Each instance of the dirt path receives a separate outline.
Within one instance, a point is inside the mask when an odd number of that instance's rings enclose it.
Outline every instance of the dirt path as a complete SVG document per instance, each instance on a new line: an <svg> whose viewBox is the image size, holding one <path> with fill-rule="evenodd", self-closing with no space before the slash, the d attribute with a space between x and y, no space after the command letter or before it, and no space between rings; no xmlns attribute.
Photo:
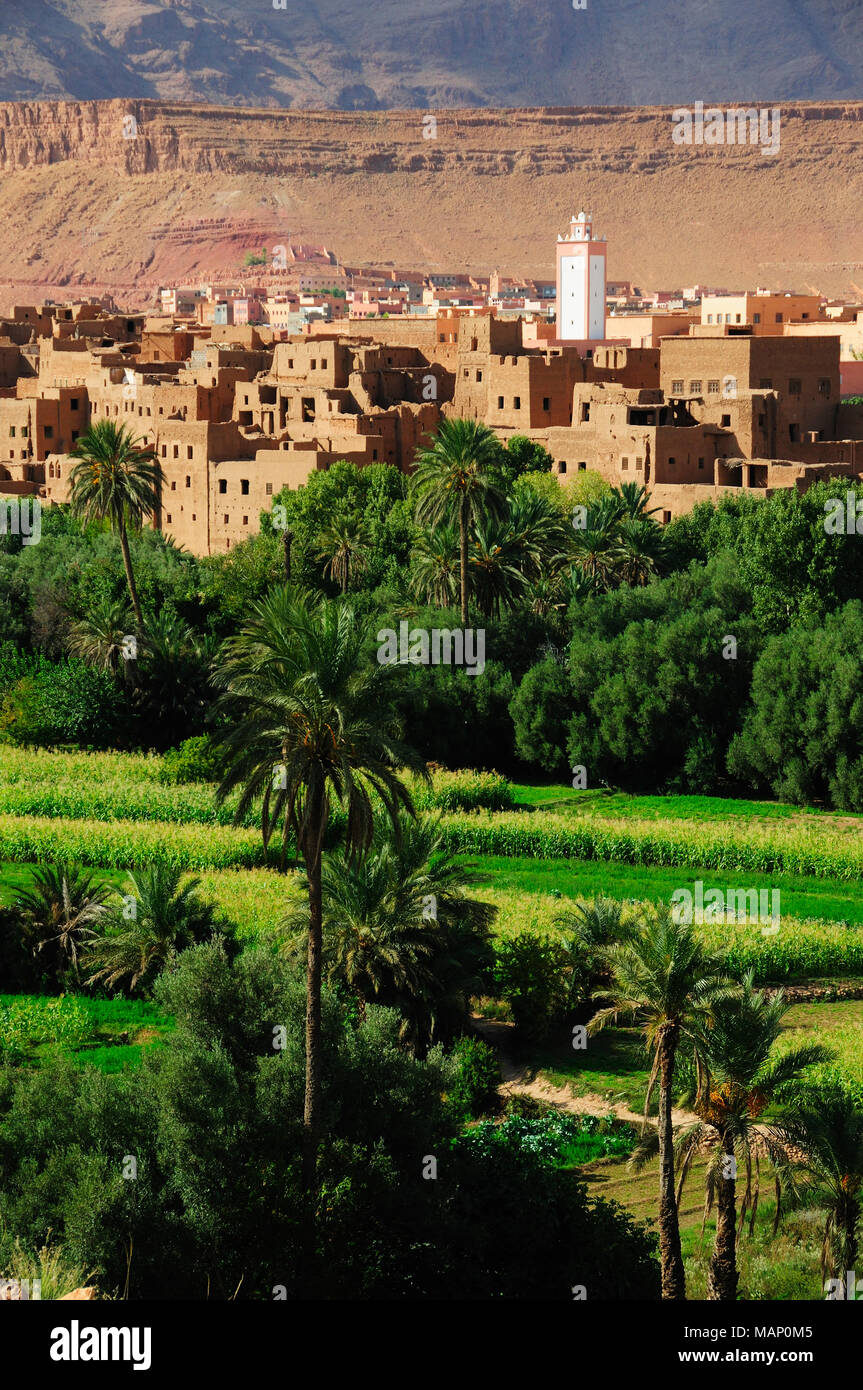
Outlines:
<svg viewBox="0 0 863 1390"><path fill-rule="evenodd" d="M504 1100L512 1094L525 1095L571 1114L588 1114L603 1117L613 1113L620 1120L640 1124L645 1120L643 1114L635 1112L622 1102L614 1102L595 1094L575 1096L566 1084L559 1087L532 1075L530 1069L515 1062L511 1051L514 1027L511 1023L485 1019L474 1014L472 1021L477 1032L497 1050L502 1079L498 1092ZM698 1118L691 1112L674 1107L672 1111L672 1122L675 1127L691 1123ZM656 1124L656 1117L647 1117L650 1124Z"/></svg>

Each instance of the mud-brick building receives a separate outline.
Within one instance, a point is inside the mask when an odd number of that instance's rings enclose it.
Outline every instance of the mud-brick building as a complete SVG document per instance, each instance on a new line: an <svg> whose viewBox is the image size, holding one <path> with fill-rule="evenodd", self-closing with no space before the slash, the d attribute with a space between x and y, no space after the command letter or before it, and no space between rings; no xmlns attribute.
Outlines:
<svg viewBox="0 0 863 1390"><path fill-rule="evenodd" d="M791 337L729 335L722 330L700 329L688 336L662 339L660 386L667 401L686 406L695 419L711 421L733 431L738 452L745 457L794 458L793 447L804 441L835 439L840 396L839 341L835 336L806 339Z"/></svg>
<svg viewBox="0 0 863 1390"><path fill-rule="evenodd" d="M568 425L570 420L573 386L584 377L585 363L575 347L564 344L525 349L522 343L522 319L501 319L488 315L474 318L462 317L458 320L457 339L458 350L452 401L446 413L483 422L503 435L537 429Z"/></svg>

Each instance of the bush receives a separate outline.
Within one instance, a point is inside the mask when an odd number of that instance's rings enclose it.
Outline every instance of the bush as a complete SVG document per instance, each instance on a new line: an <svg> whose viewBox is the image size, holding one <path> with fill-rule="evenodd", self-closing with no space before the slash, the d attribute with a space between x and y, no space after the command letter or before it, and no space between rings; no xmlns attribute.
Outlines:
<svg viewBox="0 0 863 1390"><path fill-rule="evenodd" d="M163 757L158 776L159 782L172 785L194 782L214 782L219 780L221 775L220 757L217 749L208 736L204 735L186 739L176 748L168 750Z"/></svg>
<svg viewBox="0 0 863 1390"><path fill-rule="evenodd" d="M69 743L85 746L110 747L125 737L127 712L123 696L110 673L90 667L79 661L69 661L60 664L44 666L33 674L23 676L7 689L0 705L0 735L16 744L48 746Z"/></svg>
<svg viewBox="0 0 863 1390"><path fill-rule="evenodd" d="M567 954L561 941L545 934L523 931L496 941L495 981L502 995L510 1005L517 1028L524 1038L533 1041L543 1041L563 1017L568 1003L564 973L568 962Z"/></svg>
<svg viewBox="0 0 863 1390"><path fill-rule="evenodd" d="M569 766L566 755L567 726L574 709L574 696L569 671L552 658L547 658L527 671L509 705L515 732L515 745L518 756L536 765L551 776L566 775Z"/></svg>
<svg viewBox="0 0 863 1390"><path fill-rule="evenodd" d="M414 803L419 810L469 811L479 809L498 811L514 809L515 800L510 781L499 773L465 770L456 772L441 771L435 774L431 788L421 783L417 784L413 792Z"/></svg>
<svg viewBox="0 0 863 1390"><path fill-rule="evenodd" d="M468 1117L474 1118L487 1113L498 1105L498 1087L500 1083L500 1071L495 1049L481 1039L473 1037L462 1037L455 1045L452 1052L458 1063L458 1073L456 1081L449 1094L452 1101L462 1108Z"/></svg>

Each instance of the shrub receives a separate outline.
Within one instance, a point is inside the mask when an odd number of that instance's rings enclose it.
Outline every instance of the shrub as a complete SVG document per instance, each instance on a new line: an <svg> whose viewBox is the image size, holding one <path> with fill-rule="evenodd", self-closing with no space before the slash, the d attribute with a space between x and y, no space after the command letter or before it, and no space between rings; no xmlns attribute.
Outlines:
<svg viewBox="0 0 863 1390"><path fill-rule="evenodd" d="M221 774L219 754L209 737L204 735L186 739L176 748L168 750L163 757L158 776L160 782L171 785L194 782L213 782L219 780Z"/></svg>
<svg viewBox="0 0 863 1390"><path fill-rule="evenodd" d="M94 1274L84 1266L71 1262L62 1247L45 1245L34 1251L26 1250L18 1239L0 1245L0 1283L7 1281L20 1287L26 1283L30 1291L29 1296L32 1300L36 1296L43 1301L61 1299L77 1289L88 1285ZM38 1286L38 1296L33 1287Z"/></svg>
<svg viewBox="0 0 863 1390"><path fill-rule="evenodd" d="M567 993L564 974L567 963L567 954L561 941L547 934L523 931L499 940L496 944L495 979L500 992L510 1005L517 1028L526 1039L542 1041L563 1017L567 1004Z"/></svg>
<svg viewBox="0 0 863 1390"><path fill-rule="evenodd" d="M0 705L0 735L17 744L46 745L69 743L106 747L118 741L125 728L126 709L123 697L110 673L92 668L79 661L69 661L45 667L33 674L23 676L7 689Z"/></svg>
<svg viewBox="0 0 863 1390"><path fill-rule="evenodd" d="M450 1092L450 1099L464 1109L467 1116L474 1118L487 1113L497 1105L498 1099L497 1089L500 1082L500 1071L495 1049L481 1039L473 1037L462 1037L454 1046L453 1055L457 1060L459 1069L456 1081Z"/></svg>

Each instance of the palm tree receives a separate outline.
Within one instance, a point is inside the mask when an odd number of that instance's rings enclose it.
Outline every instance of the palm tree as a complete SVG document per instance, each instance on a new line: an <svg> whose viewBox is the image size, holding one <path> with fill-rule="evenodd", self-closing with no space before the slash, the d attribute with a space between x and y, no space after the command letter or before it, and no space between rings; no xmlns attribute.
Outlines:
<svg viewBox="0 0 863 1390"><path fill-rule="evenodd" d="M168 609L164 609L147 620L139 645L137 679L134 700L135 711L143 721L148 737L156 748L173 746L199 728L211 702L210 672L217 653L219 642L212 634L201 635Z"/></svg>
<svg viewBox="0 0 863 1390"><path fill-rule="evenodd" d="M545 574L558 574L572 559L574 548L574 532L564 513L548 499L533 489L529 484L517 483L512 494L507 500L508 519L520 568L526 579L533 583L539 582Z"/></svg>
<svg viewBox="0 0 863 1390"><path fill-rule="evenodd" d="M659 526L647 516L638 518L626 517L619 522L614 549L614 565L620 579L630 585L644 585L658 572L664 549L664 536Z"/></svg>
<svg viewBox="0 0 863 1390"><path fill-rule="evenodd" d="M482 513L496 513L501 509L503 498L497 484L498 472L495 464L501 447L492 431L477 421L454 418L441 420L431 448L418 451L412 485L416 498L416 518L419 523L435 526L443 522L457 522L459 531L461 611L462 626L468 624L468 548L471 523Z"/></svg>
<svg viewBox="0 0 863 1390"><path fill-rule="evenodd" d="M619 503L621 516L628 519L639 520L650 516L657 512L660 508L648 508L647 503L650 495L644 486L635 482L625 482L618 488L611 488L611 494Z"/></svg>
<svg viewBox="0 0 863 1390"><path fill-rule="evenodd" d="M73 514L83 521L108 521L119 537L128 588L139 633L143 629L143 618L132 567L128 539L128 527L140 527L144 517L156 511L164 475L153 450L134 437L126 426L103 420L92 424L76 443L70 454L78 460L70 475L70 503Z"/></svg>
<svg viewBox="0 0 863 1390"><path fill-rule="evenodd" d="M439 608L449 608L455 604L459 591L459 540L457 526L442 524L418 532L411 552L411 590L421 601Z"/></svg>
<svg viewBox="0 0 863 1390"><path fill-rule="evenodd" d="M346 593L351 576L361 572L367 561L367 539L362 525L359 521L347 519L337 519L324 529L319 536L319 557L327 561L325 572L340 585L342 594Z"/></svg>
<svg viewBox="0 0 863 1390"><path fill-rule="evenodd" d="M121 659L125 659L125 640L128 634L131 620L126 599L113 600L104 596L90 610L87 615L72 626L68 641L68 648L71 654L95 667L116 672Z"/></svg>
<svg viewBox="0 0 863 1390"><path fill-rule="evenodd" d="M615 579L616 551L618 534L621 518L619 501L605 494L600 500L588 504L586 511L585 527L573 530L575 565L601 591L611 588Z"/></svg>
<svg viewBox="0 0 863 1390"><path fill-rule="evenodd" d="M691 1038L713 1019L717 1003L737 989L725 973L721 958L710 953L691 925L675 922L671 909L663 904L648 915L641 931L631 939L608 947L603 954L613 977L610 986L593 997L610 1001L592 1017L587 1029L592 1032L626 1015L640 1021L653 1060L645 1104L645 1115L657 1080L659 1084L657 1135L659 1150L659 1214L662 1297L668 1300L685 1298L685 1283L675 1191L672 1118L672 1090L675 1058L682 1039Z"/></svg>
<svg viewBox="0 0 863 1390"><path fill-rule="evenodd" d="M740 1212L740 1229L749 1210L752 1230L759 1198L757 1145L764 1140L775 1154L781 1147L776 1134L762 1134L761 1118L771 1103L788 1095L789 1089L808 1067L830 1059L830 1050L814 1044L803 1045L777 1058L770 1055L783 1027L783 1018L789 1007L780 991L771 997L754 987L752 970L743 976L739 993L717 1003L710 1025L701 1029L695 1043L699 1064L699 1085L694 1107L700 1120L681 1134L677 1146L681 1169L678 1199L694 1156L704 1147L714 1152L708 1170L705 1218L717 1198L717 1227L708 1275L708 1295L710 1299L735 1301L739 1276L736 1263L738 1158L745 1167L746 1185ZM753 1155L756 1160L756 1185L753 1193Z"/></svg>
<svg viewBox="0 0 863 1390"><path fill-rule="evenodd" d="M497 516L478 519L473 529L469 549L469 570L471 577L471 589L476 599L477 605L484 617L499 617L502 608L514 606L526 591L526 580L518 562L522 557L509 520Z"/></svg>
<svg viewBox="0 0 863 1390"><path fill-rule="evenodd" d="M631 939L638 929L640 920L626 915L626 905L619 900L598 896L589 903L579 902L558 914L553 924L561 936L561 943L570 961L569 988L571 1004L579 1003L586 984L596 986L601 978L608 975L604 953L613 944Z"/></svg>
<svg viewBox="0 0 863 1390"><path fill-rule="evenodd" d="M17 905L23 914L25 935L33 943L34 955L53 945L55 958L53 972L58 982L69 969L75 981L79 980L79 953L94 935L106 912L105 904L110 892L109 885L95 883L92 877L76 866L57 863L33 870L31 889L17 894Z"/></svg>
<svg viewBox="0 0 863 1390"><path fill-rule="evenodd" d="M91 971L86 984L102 983L112 990L123 984L130 992L145 990L178 952L209 939L221 926L215 906L197 895L200 879L190 879L181 885L183 870L163 860L129 876L132 893L123 895L103 919L103 931L88 943L85 963Z"/></svg>
<svg viewBox="0 0 863 1390"><path fill-rule="evenodd" d="M346 810L345 845L349 860L369 849L373 833L376 795L388 817L397 824L399 809L413 810L411 796L396 770L405 767L428 779L428 771L419 756L398 741L395 719L387 695L386 668L368 660L371 633L349 605L299 597L286 587L279 587L254 606L246 629L226 642L216 681L225 690L220 708L235 721L223 741L228 769L217 794L223 799L234 787L242 788L235 816L239 822L260 798L265 847L282 819L283 863L289 838L293 837L305 865L309 904L307 977L304 1182L308 1191L314 1184L321 1102L322 852L334 800Z"/></svg>
<svg viewBox="0 0 863 1390"><path fill-rule="evenodd" d="M774 1128L779 1154L773 1160L793 1201L803 1196L828 1212L821 1254L822 1280L855 1270L858 1256L858 1233L863 1206L863 1103L846 1084L833 1083L825 1086L802 1088Z"/></svg>
<svg viewBox="0 0 863 1390"><path fill-rule="evenodd" d="M390 824L378 829L368 855L350 861L343 853L326 855L322 867L324 959L330 981L342 985L356 997L362 1015L369 1001L396 1008L402 1013L402 1037L420 1054L434 1042L449 1041L468 1021L470 997L489 989L494 958L488 934L498 909L468 896L466 889L486 879L466 867L444 848L439 824L430 818L413 820L402 814L397 835ZM287 915L284 925L294 933L288 940L294 949L308 931L308 908L298 906Z"/></svg>

